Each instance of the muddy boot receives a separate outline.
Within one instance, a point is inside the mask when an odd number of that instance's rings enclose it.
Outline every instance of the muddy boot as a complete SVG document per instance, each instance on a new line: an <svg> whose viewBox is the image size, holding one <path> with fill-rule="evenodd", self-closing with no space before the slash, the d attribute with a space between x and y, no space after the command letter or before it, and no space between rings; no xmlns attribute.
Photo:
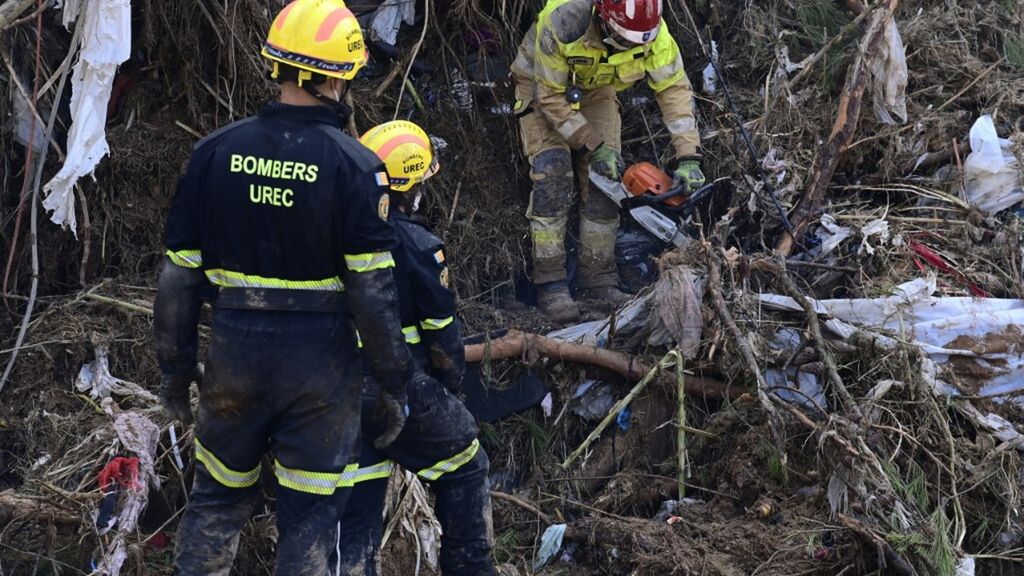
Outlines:
<svg viewBox="0 0 1024 576"><path fill-rule="evenodd" d="M583 300L596 300L604 302L614 308L618 308L630 300L632 296L623 292L616 287L612 286L599 287L584 289L580 289L577 294L578 299Z"/></svg>
<svg viewBox="0 0 1024 576"><path fill-rule="evenodd" d="M552 282L538 286L538 308L555 322L560 324L579 320L580 312L578 307L571 297L567 285L563 282Z"/></svg>

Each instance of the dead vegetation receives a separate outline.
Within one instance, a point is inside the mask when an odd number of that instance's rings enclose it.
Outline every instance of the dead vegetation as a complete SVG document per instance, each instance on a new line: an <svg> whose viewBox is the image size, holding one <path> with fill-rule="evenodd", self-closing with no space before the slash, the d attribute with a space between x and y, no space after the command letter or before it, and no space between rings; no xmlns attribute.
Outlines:
<svg viewBox="0 0 1024 576"><path fill-rule="evenodd" d="M906 282L935 273L936 295L1023 299L1021 221L1011 210L990 216L971 206L963 193L969 129L986 112L1024 161L1024 6L1009 0L962 2L944 0L711 2L702 0L665 5L695 86L708 175L729 181L703 216L696 245L661 257L647 320L634 327L617 317L596 351L582 343L571 360L615 356L609 364L559 362L564 345L513 334L484 345L482 370L492 386L508 387L528 365L552 390L552 414L536 408L482 428L482 440L492 460L496 559L524 574L953 574L971 557L977 574L1017 574L1024 559L1020 512L1022 483L1018 400L984 384L1024 350L1019 330L939 343L954 350L1001 351L1001 360L955 355L937 362L917 345L909 327L841 322L810 299L886 297ZM39 217L39 295L23 342L14 342L32 283L30 220L26 148L17 142L15 96L0 99L0 111L14 122L2 131L2 227L7 266L4 361L20 348L0 404L0 570L17 574L79 574L110 550L115 533L100 533L93 519L102 497L96 476L108 461L128 451L114 426L118 412L136 412L161 425L155 461L162 487L128 539L127 572L169 574L169 544L189 477L188 432L176 429L177 455L165 419L146 395L115 393L113 406L75 387L81 368L106 346L110 374L152 392L158 382L148 314L162 243L162 221L191 144L201 135L252 112L273 95L256 51L276 2L140 1L133 6L133 57L120 69L107 130L111 151L92 180L81 181L78 241ZM414 67L408 56L419 40L422 21L402 32L397 62L379 56L353 91L358 130L397 116L411 118L445 141L440 176L430 182L424 211L448 241L453 280L469 333L509 327L543 335L552 326L527 307L529 243L524 217L529 187L514 120L502 107L512 97L502 72L539 2L428 2L424 46ZM11 94L53 81L71 38L43 1L39 68L34 65L37 23L28 1L2 3L2 84ZM907 50L906 120L883 125L874 113L876 85L870 73L890 9ZM621 95L626 160L667 160L668 138L651 94L637 88ZM269 499L243 533L239 573L269 573L273 555L273 502ZM408 528L397 528L384 553L395 574L412 570L419 545ZM577 416L579 385L587 380L603 388L611 401L593 421ZM734 103L700 88L713 41ZM553 523L567 526L561 551L546 567L533 568L544 531ZM414 492L402 491L393 517L427 522ZM829 220L851 236L823 255ZM68 120L59 103L55 146L63 148ZM683 270L697 302L662 297L680 293ZM40 120L53 108L53 86L39 97ZM696 344L685 333L685 310L698 317ZM790 235L771 198L770 187L795 227ZM631 415L622 425L614 402L628 396ZM753 160L737 127L741 122L751 136L759 159ZM764 293L794 298L789 308L772 307ZM809 394L799 378L818 381L822 394ZM44 176L57 172L59 154L51 153ZM475 81L467 107L463 81ZM498 71L481 83L479 70ZM867 226L882 220L885 234Z"/></svg>

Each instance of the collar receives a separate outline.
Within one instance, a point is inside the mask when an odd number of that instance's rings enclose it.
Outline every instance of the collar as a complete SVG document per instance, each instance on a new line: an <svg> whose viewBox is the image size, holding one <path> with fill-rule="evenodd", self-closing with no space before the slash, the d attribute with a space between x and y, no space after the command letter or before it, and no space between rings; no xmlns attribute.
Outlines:
<svg viewBox="0 0 1024 576"><path fill-rule="evenodd" d="M603 50L608 53L609 48L603 41L603 35L601 25L598 17L592 15L590 24L583 37L583 43L586 48Z"/></svg>
<svg viewBox="0 0 1024 576"><path fill-rule="evenodd" d="M262 117L286 117L292 119L309 122L317 122L327 124L338 128L342 128L338 115L330 108L324 105L300 106L273 102L264 106L257 114Z"/></svg>

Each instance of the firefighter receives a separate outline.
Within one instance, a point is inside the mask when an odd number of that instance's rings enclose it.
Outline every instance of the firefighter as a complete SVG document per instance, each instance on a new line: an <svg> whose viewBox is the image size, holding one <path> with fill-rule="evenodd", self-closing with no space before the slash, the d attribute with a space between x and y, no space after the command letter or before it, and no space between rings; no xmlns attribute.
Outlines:
<svg viewBox="0 0 1024 576"><path fill-rule="evenodd" d="M678 47L661 17L663 0L549 0L522 41L512 69L516 82L515 112L519 119L524 154L529 160L533 188L528 212L533 248L533 280L538 288L538 306L558 323L575 320L580 313L567 288L565 238L573 191L574 155L581 192L580 203L578 282L581 298L595 298L618 305L627 297L619 291L614 249L618 218L618 206L598 192L588 194L585 164L605 177L620 180L623 168L620 150L621 123L616 94L645 78L655 94L674 148L673 176L694 190L705 182L700 166L699 135L694 117L692 93Z"/></svg>
<svg viewBox="0 0 1024 576"><path fill-rule="evenodd" d="M398 242L393 250L403 334L419 372L435 376L415 378L408 389L409 409L407 424L394 442L379 451L365 440L352 496L340 522L338 574L349 576L376 576L376 559L381 541L384 504L388 480L395 462L428 483L436 498L435 511L442 527L440 565L444 576L488 576L494 573L488 534L489 519L488 458L478 442L476 422L459 398L464 369L464 352L453 294L450 289L444 244L415 214L421 198L421 183L438 172L439 165L427 134L416 123L395 120L370 129L359 140L383 160L389 175L392 218ZM365 391L363 431L368 440L377 437L384 426L367 412L377 392L372 381Z"/></svg>
<svg viewBox="0 0 1024 576"><path fill-rule="evenodd" d="M196 472L191 495L178 528L174 568L178 575L229 575L240 531L259 497L262 455L273 454L278 529L276 575L326 574L339 518L351 489L360 424L360 363L352 317L366 346L364 353L381 387L377 407L385 422L381 446L397 436L405 421L406 389L413 365L403 341L393 277L395 234L389 222L388 178L384 166L374 154L340 131L348 111L341 102L348 84L367 59L360 28L353 14L338 0L296 0L277 14L262 51L281 90L280 99L253 116L217 131L197 144L179 186L165 227L167 257L158 283L154 327L162 380L160 394L166 412L184 423L191 422L190 383L200 386L195 436ZM197 364L197 324L201 303L198 296L208 285L217 290L204 375Z"/></svg>

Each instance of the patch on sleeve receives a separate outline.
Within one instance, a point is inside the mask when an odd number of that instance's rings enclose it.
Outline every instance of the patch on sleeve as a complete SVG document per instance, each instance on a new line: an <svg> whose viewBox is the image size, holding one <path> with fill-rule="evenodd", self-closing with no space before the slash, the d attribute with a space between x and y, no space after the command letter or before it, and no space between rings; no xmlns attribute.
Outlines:
<svg viewBox="0 0 1024 576"><path fill-rule="evenodd" d="M380 198L378 202L378 215L382 220L387 221L389 215L390 201L389 195L385 193Z"/></svg>
<svg viewBox="0 0 1024 576"><path fill-rule="evenodd" d="M373 175L378 186L389 187L390 183L386 172L380 171L382 172L377 172Z"/></svg>
<svg viewBox="0 0 1024 576"><path fill-rule="evenodd" d="M449 288L449 272L447 266L441 272L439 278L440 282L445 288Z"/></svg>
<svg viewBox="0 0 1024 576"><path fill-rule="evenodd" d="M445 261L445 256L443 250L437 250L434 254L434 258L437 263L442 265Z"/></svg>

